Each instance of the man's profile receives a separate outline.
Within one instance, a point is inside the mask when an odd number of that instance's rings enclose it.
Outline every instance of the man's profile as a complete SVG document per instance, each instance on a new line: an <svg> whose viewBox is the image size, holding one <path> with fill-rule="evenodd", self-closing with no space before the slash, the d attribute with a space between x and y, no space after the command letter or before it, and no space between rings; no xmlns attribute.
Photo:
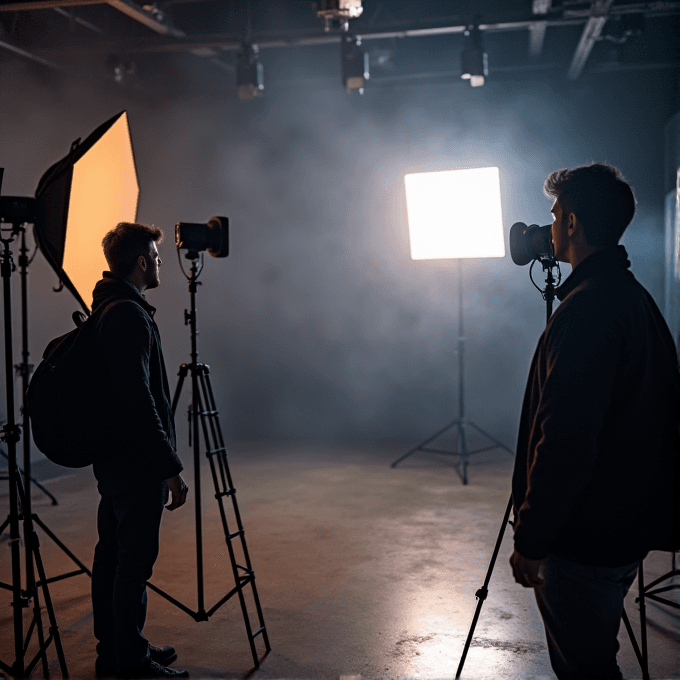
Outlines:
<svg viewBox="0 0 680 680"><path fill-rule="evenodd" d="M180 474L183 468L176 452L176 440L167 379L159 333L154 320L155 310L147 301L143 293L160 285L160 260L156 244L162 241L161 229L138 224L120 223L103 238L103 249L110 269L96 285L93 294L93 313L96 317L100 383L97 399L104 423L93 467L101 498L97 518L99 540L95 549L92 577L92 599L95 636L98 640L95 670L99 677L116 675L129 678L168 677L186 677L188 673L167 668L177 657L173 646L153 647L143 635L147 601L146 586L159 551L159 530L164 507L172 510L184 504L188 489Z"/></svg>
<svg viewBox="0 0 680 680"><path fill-rule="evenodd" d="M510 562L516 582L533 589L545 629L552 666L559 680L622 679L617 662L617 638L624 600L642 560L651 549L667 547L677 540L680 388L677 353L671 334L653 298L633 275L625 248L617 244L635 214L635 195L616 167L595 163L552 173L545 182L544 193L554 200L552 234L556 260L570 263L573 271L556 292L561 302L540 338L532 363L523 402L513 480L515 520L515 549Z"/></svg>

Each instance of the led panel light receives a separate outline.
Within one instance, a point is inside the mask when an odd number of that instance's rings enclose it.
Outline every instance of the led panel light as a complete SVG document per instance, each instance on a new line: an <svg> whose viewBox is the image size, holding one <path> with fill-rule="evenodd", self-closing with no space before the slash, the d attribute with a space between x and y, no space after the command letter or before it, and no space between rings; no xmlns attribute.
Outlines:
<svg viewBox="0 0 680 680"><path fill-rule="evenodd" d="M502 219L499 171L497 167L489 167L437 172L406 174L405 181L411 256L413 260L432 259L505 257L505 247Z"/></svg>

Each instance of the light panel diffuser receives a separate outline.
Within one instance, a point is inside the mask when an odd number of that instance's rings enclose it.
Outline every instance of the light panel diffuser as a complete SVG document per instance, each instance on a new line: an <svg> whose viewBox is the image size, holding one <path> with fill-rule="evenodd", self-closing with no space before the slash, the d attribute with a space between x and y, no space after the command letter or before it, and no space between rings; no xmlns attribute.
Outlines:
<svg viewBox="0 0 680 680"><path fill-rule="evenodd" d="M437 172L406 174L405 181L410 242L412 259L488 258L506 256L502 220L499 171L497 167L489 167Z"/></svg>
<svg viewBox="0 0 680 680"><path fill-rule="evenodd" d="M102 242L103 236L120 222L134 222L136 218L139 188L127 117L124 112L84 156L74 164L68 212L63 267L71 282L84 301L91 306L93 287L108 267L103 253Z"/></svg>

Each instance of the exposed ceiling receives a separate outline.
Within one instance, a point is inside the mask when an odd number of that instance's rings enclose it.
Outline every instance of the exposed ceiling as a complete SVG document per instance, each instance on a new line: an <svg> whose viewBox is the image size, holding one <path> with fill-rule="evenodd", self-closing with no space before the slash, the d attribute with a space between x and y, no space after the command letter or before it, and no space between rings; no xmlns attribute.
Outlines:
<svg viewBox="0 0 680 680"><path fill-rule="evenodd" d="M364 0L361 17L349 20L349 33L358 37L371 58L371 87L400 81L413 83L460 78L459 56L465 31L473 24L478 26L489 54L489 79L545 77L575 81L592 72L678 69L680 65L680 2L662 1L649 2L554 0L459 1L423 0L419 2ZM143 5L131 0L6 0L0 3L0 50L60 71L96 66L102 77L114 78L122 84L135 72L134 64L163 57L171 65L171 54L209 61L205 66L233 72L237 53L245 43L257 45L264 61L285 50L309 51L311 61L318 61L319 49L336 50L343 35L339 27L325 33L323 20L316 15L320 4L302 0L162 0ZM306 73L320 76L318 63Z"/></svg>

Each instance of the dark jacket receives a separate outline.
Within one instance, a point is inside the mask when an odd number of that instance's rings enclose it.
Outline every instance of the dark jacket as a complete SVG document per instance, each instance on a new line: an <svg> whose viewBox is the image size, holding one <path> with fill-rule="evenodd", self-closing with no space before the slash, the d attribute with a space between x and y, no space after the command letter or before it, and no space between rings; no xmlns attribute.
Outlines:
<svg viewBox="0 0 680 680"><path fill-rule="evenodd" d="M153 319L155 309L136 288L120 277L106 271L93 291L93 314L97 317L96 329L101 372L101 391L94 397L100 401L105 414L102 441L93 467L96 479L116 477L132 480L139 478L168 479L184 469L176 453L176 439L167 377L158 329Z"/></svg>
<svg viewBox="0 0 680 680"><path fill-rule="evenodd" d="M678 504L680 381L676 349L667 325L651 296L633 276L624 246L613 246L596 252L580 263L556 293L561 301L540 339L531 366L522 409L513 482L516 550L529 559L542 559L550 552L574 562L603 566L625 565L668 543L675 528Z"/></svg>

